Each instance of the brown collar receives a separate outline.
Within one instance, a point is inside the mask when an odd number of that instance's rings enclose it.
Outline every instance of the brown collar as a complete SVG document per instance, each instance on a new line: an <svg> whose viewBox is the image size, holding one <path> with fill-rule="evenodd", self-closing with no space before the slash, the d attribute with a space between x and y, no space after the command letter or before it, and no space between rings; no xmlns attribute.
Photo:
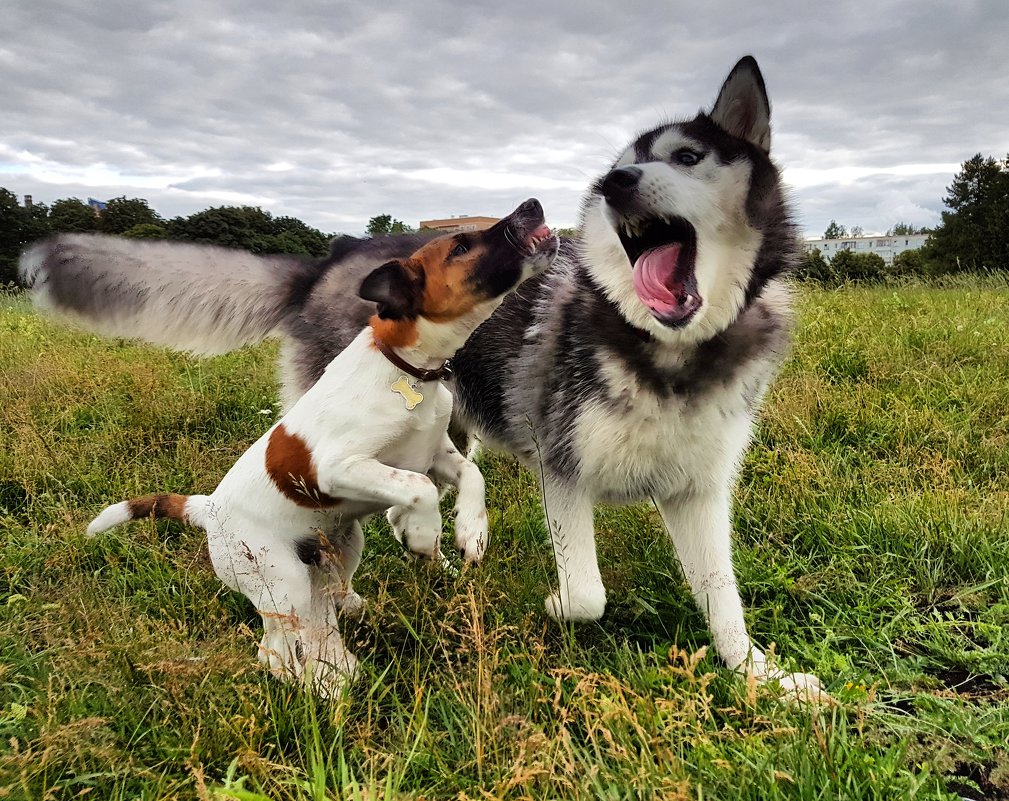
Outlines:
<svg viewBox="0 0 1009 801"><path fill-rule="evenodd" d="M449 380L453 374L451 360L446 360L438 369L426 369L418 368L410 364L397 355L386 343L379 339L374 339L377 348L392 364L412 376L422 381Z"/></svg>

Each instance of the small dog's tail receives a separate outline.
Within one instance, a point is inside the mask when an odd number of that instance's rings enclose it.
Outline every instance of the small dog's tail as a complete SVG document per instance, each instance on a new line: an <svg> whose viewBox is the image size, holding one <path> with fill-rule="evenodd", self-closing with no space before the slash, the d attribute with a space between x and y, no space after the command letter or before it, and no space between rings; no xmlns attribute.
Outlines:
<svg viewBox="0 0 1009 801"><path fill-rule="evenodd" d="M223 353L270 337L285 319L296 314L322 267L308 258L288 255L259 256L245 251L206 245L163 241L144 241L97 234L63 234L35 243L22 254L19 265L21 280L30 288L36 305L60 314L90 330L109 335L143 339L151 343L208 355Z"/></svg>
<svg viewBox="0 0 1009 801"><path fill-rule="evenodd" d="M208 495L153 494L118 503L104 509L87 527L86 534L90 537L126 522L152 517L166 517L177 521L204 528L206 523L206 507Z"/></svg>

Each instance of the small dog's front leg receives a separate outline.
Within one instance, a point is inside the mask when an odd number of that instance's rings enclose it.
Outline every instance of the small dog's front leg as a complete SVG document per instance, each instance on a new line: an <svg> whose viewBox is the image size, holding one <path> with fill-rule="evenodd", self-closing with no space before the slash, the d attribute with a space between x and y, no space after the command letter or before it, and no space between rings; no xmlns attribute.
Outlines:
<svg viewBox="0 0 1009 801"><path fill-rule="evenodd" d="M321 466L319 470L319 486L328 494L353 501L373 502L386 508L402 507L402 514L399 532L403 538L403 544L419 558L438 559L441 533L441 519L438 502L438 491L434 483L425 475L411 471L393 468L374 459L358 457Z"/></svg>
<svg viewBox="0 0 1009 801"><path fill-rule="evenodd" d="M485 501L485 483L479 468L472 462L462 456L453 444L447 434L440 444L434 459L431 472L437 481L454 484L458 487L456 502L455 543L465 561L471 563L479 562L487 547L489 535L488 519Z"/></svg>

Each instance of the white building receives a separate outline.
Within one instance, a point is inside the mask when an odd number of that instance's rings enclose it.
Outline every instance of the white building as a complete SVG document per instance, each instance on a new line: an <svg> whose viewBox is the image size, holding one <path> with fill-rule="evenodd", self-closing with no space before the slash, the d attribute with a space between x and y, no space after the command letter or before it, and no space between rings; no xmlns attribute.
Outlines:
<svg viewBox="0 0 1009 801"><path fill-rule="evenodd" d="M904 251L921 248L928 240L928 234L916 234L912 235L866 236L831 239L805 239L804 248L807 253L817 248L828 262L839 251L843 249L861 253L873 253L882 257L886 265L891 265L894 256Z"/></svg>

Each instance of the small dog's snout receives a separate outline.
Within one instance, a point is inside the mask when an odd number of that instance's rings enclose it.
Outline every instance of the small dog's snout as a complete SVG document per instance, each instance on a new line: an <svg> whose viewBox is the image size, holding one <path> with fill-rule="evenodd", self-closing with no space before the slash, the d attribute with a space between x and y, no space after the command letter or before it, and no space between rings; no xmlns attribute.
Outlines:
<svg viewBox="0 0 1009 801"><path fill-rule="evenodd" d="M618 208L626 204L633 199L642 175L641 168L630 166L612 170L600 181L599 190L608 202L613 206Z"/></svg>
<svg viewBox="0 0 1009 801"><path fill-rule="evenodd" d="M541 203L535 198L530 198L521 204L516 211L522 215L533 215L541 217L543 216L543 211Z"/></svg>

